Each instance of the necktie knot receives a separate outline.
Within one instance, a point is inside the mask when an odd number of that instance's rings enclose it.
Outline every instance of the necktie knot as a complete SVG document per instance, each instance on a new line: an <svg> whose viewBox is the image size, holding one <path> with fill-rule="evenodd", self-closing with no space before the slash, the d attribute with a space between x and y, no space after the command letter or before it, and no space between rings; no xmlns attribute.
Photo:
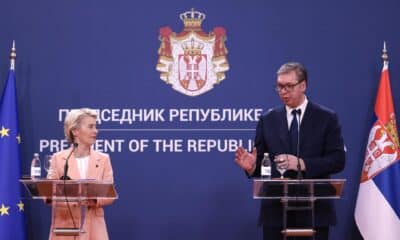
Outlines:
<svg viewBox="0 0 400 240"><path fill-rule="evenodd" d="M294 117L296 117L296 115L300 115L301 113L301 109L293 109L291 113L293 116Z"/></svg>

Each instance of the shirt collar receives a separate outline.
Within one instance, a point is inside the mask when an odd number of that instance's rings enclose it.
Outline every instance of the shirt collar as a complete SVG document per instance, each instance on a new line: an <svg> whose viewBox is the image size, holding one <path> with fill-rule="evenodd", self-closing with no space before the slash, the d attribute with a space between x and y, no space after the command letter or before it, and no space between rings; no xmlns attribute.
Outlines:
<svg viewBox="0 0 400 240"><path fill-rule="evenodd" d="M304 115L308 102L307 96L305 96L305 98L303 102L298 106L296 108L292 108L286 105L285 104L287 118L288 120L290 119L291 121L292 117L292 113L291 115L292 110L296 109L300 109L301 111L299 122L300 120L300 123Z"/></svg>

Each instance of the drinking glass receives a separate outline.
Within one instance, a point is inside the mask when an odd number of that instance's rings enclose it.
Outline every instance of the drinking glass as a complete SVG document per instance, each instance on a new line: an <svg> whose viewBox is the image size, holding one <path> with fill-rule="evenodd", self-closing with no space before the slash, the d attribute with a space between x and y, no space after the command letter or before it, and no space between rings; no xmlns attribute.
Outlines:
<svg viewBox="0 0 400 240"><path fill-rule="evenodd" d="M47 173L47 175L51 174L51 170L50 167L52 159L52 154L47 154L46 156L45 154L44 161L44 168Z"/></svg>
<svg viewBox="0 0 400 240"><path fill-rule="evenodd" d="M276 166L277 170L280 174L280 179L283 179L284 177L284 173L285 173L287 169L282 166L279 164L277 164L285 161L282 159L280 159L280 160L276 162Z"/></svg>

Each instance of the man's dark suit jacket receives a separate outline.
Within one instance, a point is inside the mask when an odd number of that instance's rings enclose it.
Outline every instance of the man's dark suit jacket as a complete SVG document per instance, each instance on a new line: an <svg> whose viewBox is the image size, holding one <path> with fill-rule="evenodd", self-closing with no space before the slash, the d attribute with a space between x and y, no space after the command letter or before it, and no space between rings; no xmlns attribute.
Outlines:
<svg viewBox="0 0 400 240"><path fill-rule="evenodd" d="M303 174L304 179L329 179L330 175L339 172L344 168L345 162L345 157L344 144L338 119L334 112L320 105L308 101L304 115L300 125L299 157L305 161L306 170ZM260 165L264 153L268 151L273 161L274 155L290 153L290 142L288 126L285 107L280 107L275 109L269 110L265 115L261 116L257 126L255 141L255 146L257 149L257 161L255 173L251 177L260 177ZM259 219L259 224L267 226L282 226L282 208L281 203L277 200L263 200L261 204ZM317 200L315 207L315 222L317 226L327 226L336 224L336 216L332 200ZM306 211L302 213L298 212L294 217L297 223L305 222L310 223L310 218ZM294 178L298 177L296 171L289 170L285 172L285 177ZM276 178L280 176L279 172L276 170L275 163L272 161L272 177Z"/></svg>

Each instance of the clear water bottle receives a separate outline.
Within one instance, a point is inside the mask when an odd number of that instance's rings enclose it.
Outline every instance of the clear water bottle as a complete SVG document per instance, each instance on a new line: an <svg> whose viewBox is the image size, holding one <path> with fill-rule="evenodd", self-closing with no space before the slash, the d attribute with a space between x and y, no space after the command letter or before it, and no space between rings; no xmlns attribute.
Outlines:
<svg viewBox="0 0 400 240"><path fill-rule="evenodd" d="M38 153L34 153L33 158L31 164L31 178L33 179L37 179L41 178L41 164L40 160L39 155Z"/></svg>
<svg viewBox="0 0 400 240"><path fill-rule="evenodd" d="M271 161L268 153L264 153L264 158L262 159L261 166L261 176L262 178L271 179Z"/></svg>

